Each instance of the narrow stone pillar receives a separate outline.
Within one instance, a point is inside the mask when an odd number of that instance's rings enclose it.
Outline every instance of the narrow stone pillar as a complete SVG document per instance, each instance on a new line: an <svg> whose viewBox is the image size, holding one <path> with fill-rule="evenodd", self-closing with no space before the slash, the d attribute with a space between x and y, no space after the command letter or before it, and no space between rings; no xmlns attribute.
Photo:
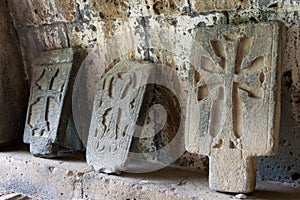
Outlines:
<svg viewBox="0 0 300 200"><path fill-rule="evenodd" d="M0 147L1 147L23 141L22 140L22 135L24 127L24 123L26 114L26 109L28 98L28 85L26 82L26 76L21 53L19 49L17 38L9 14L5 0L0 0L0 42L1 46L0 51L0 117Z"/></svg>
<svg viewBox="0 0 300 200"><path fill-rule="evenodd" d="M24 142L30 144L30 151L34 156L49 157L54 157L57 155L59 146L64 139L71 110L71 103L69 83L70 75L72 67L73 55L73 51L70 47L66 49L61 49L44 52L40 56L36 58L32 64L32 80L31 84L30 97L27 114L24 136Z"/></svg>
<svg viewBox="0 0 300 200"><path fill-rule="evenodd" d="M282 37L284 33L278 23L273 22L268 24L251 24L235 26L230 25L202 28L196 30L195 38L196 44L202 47L207 51L196 58L193 63L198 63L189 73L189 85L188 116L186 126L186 147L188 151L208 156L210 160L209 173L209 184L212 190L227 192L252 192L255 188L256 166L256 157L271 155L277 151L280 109L280 68L282 45Z"/></svg>

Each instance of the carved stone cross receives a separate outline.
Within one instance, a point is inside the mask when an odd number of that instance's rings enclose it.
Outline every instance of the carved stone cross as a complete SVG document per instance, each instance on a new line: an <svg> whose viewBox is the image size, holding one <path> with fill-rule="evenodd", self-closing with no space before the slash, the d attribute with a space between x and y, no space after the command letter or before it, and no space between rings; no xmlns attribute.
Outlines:
<svg viewBox="0 0 300 200"><path fill-rule="evenodd" d="M209 172L209 185L213 190L228 192L252 192L255 187L256 165L256 157L274 154L277 148L279 116L280 74L280 29L277 23L269 24L255 24L235 26L219 26L211 28L202 28L196 31L195 41L203 47L207 52L200 56L196 62L200 65L192 69L189 75L189 90L188 116L186 126L186 149L191 152L209 156L210 161Z"/></svg>
<svg viewBox="0 0 300 200"><path fill-rule="evenodd" d="M64 116L69 116L67 113L71 111L63 106L67 91L73 58L73 49L60 49L47 52L45 52L34 61L32 69L33 72L32 77L31 90L24 135L24 143L30 143L30 150L33 155L44 157L52 157L57 155L59 143L64 139L67 123L67 118Z"/></svg>
<svg viewBox="0 0 300 200"><path fill-rule="evenodd" d="M62 100L62 95L60 95L60 94L64 87L64 81L60 81L60 83L54 85L55 82L59 72L58 68L49 69L45 68L43 68L39 73L36 78L36 84L33 86L36 90L35 96L36 102L40 101L41 105L40 109L39 110L40 114L35 124L33 124L32 129L32 136L41 137L49 137L50 131L51 122L49 120L48 122L49 105L52 100L58 103Z"/></svg>
<svg viewBox="0 0 300 200"><path fill-rule="evenodd" d="M135 125L138 120L138 115L141 109L147 84L148 76L152 73L148 69L147 64L143 64L136 62L131 62L123 64L117 65L106 73L97 86L97 92L95 97L92 116L87 145L87 163L95 168L95 170L107 173L119 173L126 170L128 158L133 136L135 131Z"/></svg>
<svg viewBox="0 0 300 200"><path fill-rule="evenodd" d="M87 163L93 166L95 170L107 173L119 173L126 170L128 172L147 172L159 169L169 165L177 159L185 151L183 143L183 131L180 124L184 124L185 116L184 114L186 101L185 96L185 91L181 89L182 82L178 78L176 71L169 66L157 63L153 63L145 61L139 61L128 59L119 62L105 73L97 85L97 89L94 101L93 110L87 145Z"/></svg>

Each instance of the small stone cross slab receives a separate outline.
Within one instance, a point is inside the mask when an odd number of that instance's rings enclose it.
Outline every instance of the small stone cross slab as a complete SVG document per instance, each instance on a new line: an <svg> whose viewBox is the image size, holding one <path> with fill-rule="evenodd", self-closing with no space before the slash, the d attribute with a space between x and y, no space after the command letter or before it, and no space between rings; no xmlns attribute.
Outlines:
<svg viewBox="0 0 300 200"><path fill-rule="evenodd" d="M40 56L36 58L32 64L32 77L29 104L28 108L24 134L24 138L23 139L25 143L30 143L30 150L33 155L44 157L53 157L57 155L59 143L64 137L64 133L66 130L66 123L61 116L70 111L64 107L64 102L67 91L72 66L73 56L73 51L70 47L66 49L61 49L43 52Z"/></svg>
<svg viewBox="0 0 300 200"><path fill-rule="evenodd" d="M147 81L152 72L149 68L152 64L144 63L143 64L136 61L129 62L125 61L117 64L104 75L97 85L97 90L94 101L93 110L87 145L87 163L95 168L95 170L107 173L120 173L127 168L129 154L133 136L136 128L135 124L138 120L139 115L145 95Z"/></svg>
<svg viewBox="0 0 300 200"><path fill-rule="evenodd" d="M235 26L229 25L222 25L214 27L199 28L196 32L195 37L196 43L204 48L204 53L195 61L198 65L191 69L188 77L189 89L188 110L186 128L186 147L188 151L209 156L209 185L213 190L228 192L251 192L255 189L256 157L274 154L277 150L279 117L280 113L279 105L280 91L280 72L281 28L277 22L267 24L252 24Z"/></svg>

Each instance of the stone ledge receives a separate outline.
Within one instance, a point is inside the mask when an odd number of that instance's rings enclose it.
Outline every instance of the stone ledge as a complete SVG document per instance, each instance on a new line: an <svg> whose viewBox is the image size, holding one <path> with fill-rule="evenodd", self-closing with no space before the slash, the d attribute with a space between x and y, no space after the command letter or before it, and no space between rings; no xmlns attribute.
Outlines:
<svg viewBox="0 0 300 200"><path fill-rule="evenodd" d="M6 149L0 152L0 175L1 179L0 184L0 191L12 191L28 195L38 199L134 199L138 200L143 199L162 199L166 200L187 199L211 199L215 200L222 199L234 199L234 194L227 194L211 191L208 187L207 175L199 173L170 168L146 174L131 174L125 173L121 176L109 175L94 172L86 163L83 154L71 155L66 154L62 155L57 159L48 159L36 158L29 154L27 146L21 146L18 150L10 149ZM253 193L248 195L248 199L298 199L300 195L300 186L294 187L287 184L265 181L257 181L257 190Z"/></svg>

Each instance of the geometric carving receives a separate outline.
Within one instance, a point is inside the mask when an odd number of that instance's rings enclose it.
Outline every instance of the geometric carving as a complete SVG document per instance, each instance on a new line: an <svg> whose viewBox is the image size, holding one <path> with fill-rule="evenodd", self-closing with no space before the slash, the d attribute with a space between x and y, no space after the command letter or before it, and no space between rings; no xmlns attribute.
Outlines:
<svg viewBox="0 0 300 200"><path fill-rule="evenodd" d="M100 81L97 86L97 91L95 96L91 122L87 145L87 151L86 155L88 164L93 166L95 170L107 173L118 173L126 169L130 148L135 131L139 131L138 127L135 125L138 119L138 115L141 109L146 88L147 81L152 68L148 66L153 64L149 63L144 64L135 61L129 62L121 62L108 71Z"/></svg>
<svg viewBox="0 0 300 200"><path fill-rule="evenodd" d="M212 189L227 192L251 192L255 189L256 157L274 154L277 150L279 117L280 113L279 105L280 83L280 64L281 36L282 32L278 23L254 24L234 26L221 26L203 28L196 30L195 41L208 52L200 56L198 62L199 66L195 66L190 72L188 80L189 84L188 117L186 125L186 147L188 151L208 156L210 160L209 175L209 184Z"/></svg>
<svg viewBox="0 0 300 200"><path fill-rule="evenodd" d="M134 172L147 172L157 170L169 165L179 158L185 150L183 141L184 137L183 132L185 114L186 94L186 90L182 90L180 81L176 72L170 66L144 61L126 60L117 63L113 68L106 72L98 83L95 97L91 122L89 132L86 157L88 164L93 166L95 170L107 173L120 173L121 171Z"/></svg>
<svg viewBox="0 0 300 200"><path fill-rule="evenodd" d="M72 66L73 56L73 51L72 48L62 49L44 52L40 57L35 60L32 65L32 78L29 103L27 114L24 136L24 143L30 143L30 150L33 155L44 157L53 157L57 155L59 144L63 139L66 131L67 121L66 117L70 111L64 105L66 95Z"/></svg>

